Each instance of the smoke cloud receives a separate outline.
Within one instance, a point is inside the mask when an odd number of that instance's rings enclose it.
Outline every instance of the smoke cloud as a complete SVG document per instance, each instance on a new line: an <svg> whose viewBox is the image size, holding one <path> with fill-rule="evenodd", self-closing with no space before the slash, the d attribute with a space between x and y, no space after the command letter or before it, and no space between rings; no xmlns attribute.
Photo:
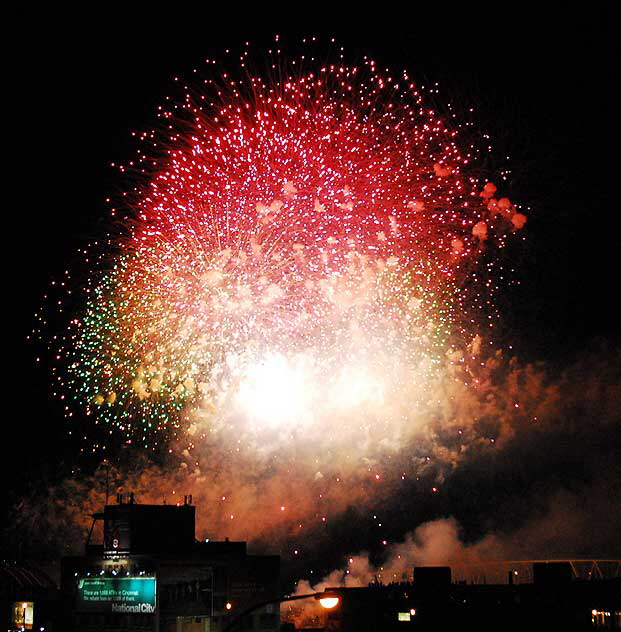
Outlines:
<svg viewBox="0 0 621 632"><path fill-rule="evenodd" d="M430 395L417 412L415 426L404 430L397 442L390 436L362 454L354 445L349 453L344 446L320 456L312 446L293 444L295 449L279 452L250 453L231 443L179 441L166 464L156 465L137 454L131 465L101 465L93 476L78 476L50 488L46 495L23 498L14 511L14 532L8 537L24 542L33 557L54 559L59 555L79 552L91 525L90 515L104 505L106 477L112 494L119 488L133 492L140 503L174 503L190 492L197 507L197 538L248 540L252 550L279 553L285 561L285 588L298 579L298 591L330 585L363 585L376 578L382 581L401 581L418 564L450 564L465 568L483 560L590 557L621 557L616 534L621 530L620 475L618 466L621 389L619 351L604 344L560 373L540 364L523 364L477 337L465 350L453 349Z"/></svg>

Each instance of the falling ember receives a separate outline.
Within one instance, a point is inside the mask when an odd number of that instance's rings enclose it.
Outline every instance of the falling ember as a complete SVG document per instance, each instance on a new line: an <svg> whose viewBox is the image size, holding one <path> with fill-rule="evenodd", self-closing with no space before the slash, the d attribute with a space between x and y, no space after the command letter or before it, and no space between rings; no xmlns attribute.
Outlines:
<svg viewBox="0 0 621 632"><path fill-rule="evenodd" d="M472 339L477 312L488 305L489 286L479 288L471 275L487 242L523 227L527 219L505 198L495 200L496 187L474 174L478 151L462 139L459 124L444 119L426 105L424 91L404 74L392 76L368 60L358 67L327 66L266 77L246 73L237 82L227 75L206 82L200 91L189 91L179 104L161 109L161 130L141 135L140 166L147 179L133 197L129 229L116 240L117 257L93 281L82 317L72 321L59 375L75 406L145 445L179 434L222 436L244 449L271 441L276 445L311 437L332 445L376 445L382 436L395 441L411 423L413 410L428 399L427 384L454 344Z"/></svg>

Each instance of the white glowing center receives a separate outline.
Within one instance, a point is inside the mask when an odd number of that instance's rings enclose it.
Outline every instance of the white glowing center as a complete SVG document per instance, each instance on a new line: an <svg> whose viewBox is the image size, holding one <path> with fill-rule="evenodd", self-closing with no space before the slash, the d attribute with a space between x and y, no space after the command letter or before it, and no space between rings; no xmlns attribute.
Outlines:
<svg viewBox="0 0 621 632"><path fill-rule="evenodd" d="M269 426L275 427L285 423L301 423L308 415L312 398L312 381L303 363L289 361L283 354L275 353L268 356L262 361L248 366L240 386L237 399L238 403L248 416Z"/></svg>
<svg viewBox="0 0 621 632"><path fill-rule="evenodd" d="M247 364L244 368L237 392L236 401L238 409L246 418L263 427L277 427L286 425L293 427L307 426L321 418L329 418L349 412L361 406L365 408L383 406L385 395L383 381L371 374L362 366L344 366L339 369L326 369L325 364L305 354L290 356L279 353L271 353L261 360Z"/></svg>

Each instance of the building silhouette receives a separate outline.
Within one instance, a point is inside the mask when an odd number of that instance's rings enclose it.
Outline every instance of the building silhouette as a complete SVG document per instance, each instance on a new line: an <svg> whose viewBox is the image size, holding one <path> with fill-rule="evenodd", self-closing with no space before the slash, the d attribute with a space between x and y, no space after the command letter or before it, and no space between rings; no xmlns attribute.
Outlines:
<svg viewBox="0 0 621 632"><path fill-rule="evenodd" d="M103 512L93 515L93 524L84 555L63 558L61 565L61 630L69 632L153 631L158 632L219 632L233 616L255 603L279 596L280 557L248 554L245 542L222 541L216 542L197 542L195 538L195 508L190 497L186 497L182 505L140 505L131 496L127 500L119 495L117 505L107 505ZM276 632L280 626L279 606L270 606L259 610L241 624L238 630L260 630L264 632ZM90 541L98 522L103 522L103 544L94 544Z"/></svg>
<svg viewBox="0 0 621 632"><path fill-rule="evenodd" d="M323 629L332 632L376 632L473 629L479 631L489 630L520 631L526 630L575 631L599 629L621 629L621 577L586 579L576 578L570 562L536 562L532 567L532 582L518 583L509 575L507 583L495 584L452 583L450 567L419 567L414 569L412 581L384 585L376 583L360 588L327 588L340 596L340 606L327 613Z"/></svg>

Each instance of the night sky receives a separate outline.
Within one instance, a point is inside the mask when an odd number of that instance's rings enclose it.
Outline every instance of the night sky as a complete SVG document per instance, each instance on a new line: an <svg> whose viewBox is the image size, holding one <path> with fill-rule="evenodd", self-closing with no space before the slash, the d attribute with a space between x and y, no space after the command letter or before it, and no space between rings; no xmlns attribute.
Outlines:
<svg viewBox="0 0 621 632"><path fill-rule="evenodd" d="M170 90L172 76L188 77L202 59L249 40L260 45L278 32L286 42L307 35L334 36L353 60L369 53L388 68L406 68L423 83L439 82L444 93L463 110L474 106L477 127L491 134L495 156L511 155L510 197L530 208L525 240L512 253L518 284L507 288L499 296L504 335L523 362L539 361L559 372L592 352L611 359L610 372L601 378L614 383L618 378L619 314L615 304L620 287L618 258L621 247L617 184L618 101L612 96L620 78L613 54L615 36L613 20L605 11L528 8L520 3L507 14L481 10L409 9L406 15L388 12L333 20L315 14L308 22L284 13L243 15L183 8L172 15L159 10L103 10L86 14L65 10L20 10L13 18L9 67L11 87L5 99L10 170L4 186L9 189L6 273L10 287L4 298L11 328L6 332L11 350L4 428L6 504L63 477L73 467L90 467L76 458L74 445L67 439L61 410L51 396L46 370L35 366L36 348L26 341L47 284L68 266L81 265L76 250L106 231L110 217L105 198L119 193L126 185L109 164L129 160L134 147L130 131L152 126L156 107ZM497 518L494 476L506 486L505 468L512 470L506 498L564 487L582 476L593 484L599 459L607 485L620 479L613 458L621 440L619 417L612 406L605 436L592 437L587 419L571 425L573 436L561 440L591 451L585 460L573 447L563 451L556 442L536 449L515 445L504 467L481 459L456 474L451 488L429 517L454 513L474 538L489 528L508 527ZM361 545L345 526L349 518L362 520L354 510L334 527L345 549ZM397 524L410 509L407 501L390 509ZM508 520L522 520L529 511L518 506ZM532 477L533 462L543 464L541 477ZM618 500L608 518L620 523ZM611 542L608 555L620 555L618 542ZM480 505L475 513L467 509L468 503Z"/></svg>

